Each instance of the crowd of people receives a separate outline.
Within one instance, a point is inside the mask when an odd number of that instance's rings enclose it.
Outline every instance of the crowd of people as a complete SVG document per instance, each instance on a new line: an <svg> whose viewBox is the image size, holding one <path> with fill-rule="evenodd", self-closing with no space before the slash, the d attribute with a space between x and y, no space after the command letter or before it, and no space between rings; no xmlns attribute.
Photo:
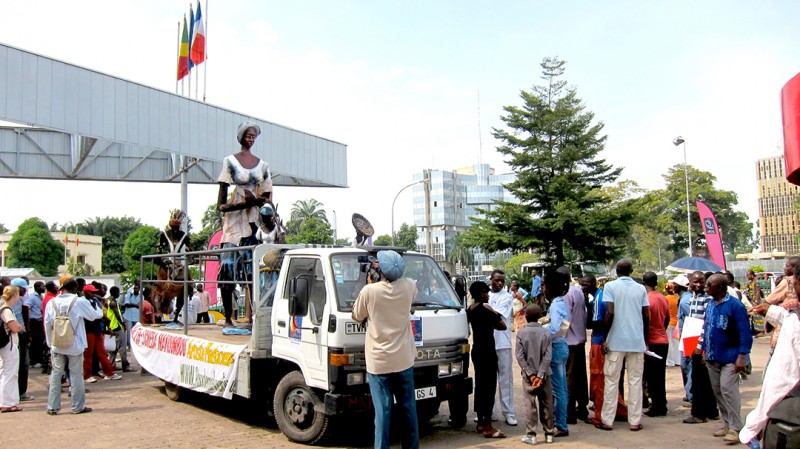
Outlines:
<svg viewBox="0 0 800 449"><path fill-rule="evenodd" d="M669 414L666 393L666 368L679 366L685 394L681 405L692 410L682 423L697 424L719 419L720 427L711 434L728 444L743 443L758 448L767 421L766 412L800 381L798 322L787 311L798 309L797 295L800 290L800 258L790 258L773 291L765 298L751 270L747 274L747 282L743 290L731 273L696 272L677 276L660 287L657 274L648 271L639 278L632 277L634 268L628 259L616 263L616 279L601 286L593 275L573 280L568 270L562 267L540 278L536 273L530 294L515 282L506 290L506 274L496 269L487 283L479 281L469 286L473 301L467 311L473 333L472 359L475 372L474 407L478 431L488 438L506 437L493 423L503 418L509 426L517 425L511 393L503 393L515 384L503 352L513 345L527 407L525 443L532 444L569 436L569 426L582 421L604 431L614 431L616 422L627 422L630 431L638 432L644 428L642 416L663 417ZM739 385L751 371L750 354L754 336L764 335L763 325L759 325L763 316L777 327L771 337L774 354L766 370L761 397L755 410L743 421ZM700 332L696 349L682 355L681 332L688 320L698 320ZM590 335L589 366L587 371L585 342ZM627 385L620 384L626 372ZM495 390L501 391L496 402Z"/></svg>
<svg viewBox="0 0 800 449"><path fill-rule="evenodd" d="M130 330L141 319L147 323L153 323L155 316L148 289L141 291L138 280L120 301L120 288L97 282L87 283L84 279L64 276L59 281L35 282L32 287L26 277L14 278L0 277L3 301L0 311L4 333L9 336L9 343L0 347L0 388L2 392L0 412L5 413L21 411L20 403L36 399L27 392L29 369L41 369L43 374L50 374L47 413L54 416L60 412L62 390L68 390L71 400L71 411L75 414L91 412L91 408L85 406L85 384L105 380L118 380L122 378L118 371L133 372L127 350L130 340ZM105 342L107 338L114 338L113 350L108 351Z"/></svg>

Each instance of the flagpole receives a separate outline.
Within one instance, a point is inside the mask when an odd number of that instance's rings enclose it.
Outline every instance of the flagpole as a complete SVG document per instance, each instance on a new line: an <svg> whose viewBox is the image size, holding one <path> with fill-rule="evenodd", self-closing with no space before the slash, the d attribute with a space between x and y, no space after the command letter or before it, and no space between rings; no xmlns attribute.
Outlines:
<svg viewBox="0 0 800 449"><path fill-rule="evenodd" d="M205 45L204 54L204 79L203 102L207 101L206 100L206 94L207 76L208 54L208 0L205 0L205 13L202 19L205 20L205 38L204 47Z"/></svg>
<svg viewBox="0 0 800 449"><path fill-rule="evenodd" d="M178 23L177 29L178 28L177 32L178 36L177 41L178 42L177 47L177 60L179 65L180 63L180 58L181 36L181 31L180 26L181 28L180 20ZM175 93L178 94L178 85L180 80L177 77L177 68L176 70L176 84Z"/></svg>

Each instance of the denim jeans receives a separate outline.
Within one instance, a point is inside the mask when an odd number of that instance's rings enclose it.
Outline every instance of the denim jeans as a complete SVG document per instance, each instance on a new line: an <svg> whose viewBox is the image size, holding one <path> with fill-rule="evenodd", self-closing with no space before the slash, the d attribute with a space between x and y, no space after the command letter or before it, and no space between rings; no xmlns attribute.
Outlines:
<svg viewBox="0 0 800 449"><path fill-rule="evenodd" d="M568 392L566 374L566 364L568 359L569 353L568 347L565 341L561 341L552 343L551 376L553 395L553 407L555 420L555 427L563 431L568 430L567 417Z"/></svg>
<svg viewBox="0 0 800 449"><path fill-rule="evenodd" d="M375 410L375 426L374 449L390 449L390 441L391 412L393 404L393 396L396 400L402 414L402 449L419 449L419 434L416 410L416 401L413 377L413 367L399 372L379 375L368 373L368 381L373 403Z"/></svg>
<svg viewBox="0 0 800 449"><path fill-rule="evenodd" d="M684 386L685 394L689 402L692 402L693 396L691 391L692 383L692 361L691 357L681 356L681 365L682 377Z"/></svg>
<svg viewBox="0 0 800 449"><path fill-rule="evenodd" d="M83 354L75 355L69 355L59 354L51 352L52 368L50 379L50 385L48 395L48 410L60 411L61 405L61 380L65 372L65 367L69 366L70 380L71 404L72 412L80 412L85 406L85 389L83 377Z"/></svg>

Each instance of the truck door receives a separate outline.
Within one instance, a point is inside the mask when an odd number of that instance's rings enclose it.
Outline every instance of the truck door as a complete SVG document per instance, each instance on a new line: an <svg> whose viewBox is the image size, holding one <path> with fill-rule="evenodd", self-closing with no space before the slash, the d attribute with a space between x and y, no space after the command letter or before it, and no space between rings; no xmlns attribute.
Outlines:
<svg viewBox="0 0 800 449"><path fill-rule="evenodd" d="M289 307L290 285L294 279L297 284L303 285L304 293L308 293L308 302L307 313L299 316L288 315L288 322L285 327L279 328L278 335L286 337L284 343L273 349L276 353L298 361L300 365L305 367L310 378L309 383L319 382L320 385L327 385L327 367L324 362L327 357L327 329L322 326L326 303L326 292L324 272L322 261L317 257L295 256L290 258L283 291L279 307Z"/></svg>

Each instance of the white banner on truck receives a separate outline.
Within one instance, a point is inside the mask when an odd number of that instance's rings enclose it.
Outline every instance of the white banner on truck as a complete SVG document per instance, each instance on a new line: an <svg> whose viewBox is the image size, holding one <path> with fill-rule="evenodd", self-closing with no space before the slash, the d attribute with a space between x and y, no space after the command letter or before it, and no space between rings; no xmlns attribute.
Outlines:
<svg viewBox="0 0 800 449"><path fill-rule="evenodd" d="M131 330L131 343L132 351L138 362L144 369L167 382L192 390L231 399L235 388L235 381L240 354L247 345L230 345L144 327L139 323Z"/></svg>

